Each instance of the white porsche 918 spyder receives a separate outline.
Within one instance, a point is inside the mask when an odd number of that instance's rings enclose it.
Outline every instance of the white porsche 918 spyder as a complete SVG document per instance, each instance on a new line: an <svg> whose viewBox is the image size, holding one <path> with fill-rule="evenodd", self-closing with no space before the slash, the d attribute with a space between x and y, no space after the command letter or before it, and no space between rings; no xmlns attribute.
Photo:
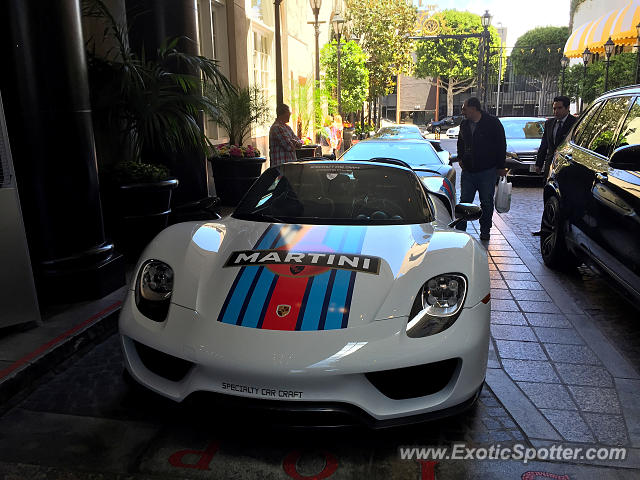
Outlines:
<svg viewBox="0 0 640 480"><path fill-rule="evenodd" d="M137 265L132 285L120 316L119 327L126 368L135 381L164 396L179 402L194 392L206 392L220 398L243 401L268 407L346 413L372 427L382 427L454 414L474 404L482 387L487 366L490 314L490 283L486 250L471 236L451 228L459 220L476 220L481 208L470 204L456 205L445 179L436 176L421 178L408 167L364 161L354 162L312 161L286 164L266 169L230 216L217 221L180 223L163 230L144 251Z"/></svg>

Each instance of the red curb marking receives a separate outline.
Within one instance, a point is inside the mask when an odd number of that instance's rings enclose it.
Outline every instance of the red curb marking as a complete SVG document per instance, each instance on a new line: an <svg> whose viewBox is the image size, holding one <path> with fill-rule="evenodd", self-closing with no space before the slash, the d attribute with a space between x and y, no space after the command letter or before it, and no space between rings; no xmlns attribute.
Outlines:
<svg viewBox="0 0 640 480"><path fill-rule="evenodd" d="M215 441L208 445L204 451L192 450L181 450L172 454L168 460L171 465L175 467L196 469L203 470L210 470L209 465L219 448L219 442ZM189 454L201 456L197 463L193 464L184 462L183 460L184 456Z"/></svg>
<svg viewBox="0 0 640 480"><path fill-rule="evenodd" d="M82 328L96 321L100 318L114 310L122 304L122 301L118 301L67 331L55 338L37 348L37 349L26 355L8 367L0 371L0 379L5 377L32 359L44 352Z"/></svg>
<svg viewBox="0 0 640 480"><path fill-rule="evenodd" d="M527 471L521 476L522 480L536 480L537 477L552 478L556 480L570 480L570 477L567 475L558 475L546 472L541 472Z"/></svg>
<svg viewBox="0 0 640 480"><path fill-rule="evenodd" d="M297 470L297 462L302 455L300 451L294 451L285 457L283 464L283 468L286 474L295 480L322 480L327 478L334 474L338 467L338 461L333 455L327 452L322 452L325 458L325 465L322 471L317 474L309 476L302 476Z"/></svg>
<svg viewBox="0 0 640 480"><path fill-rule="evenodd" d="M438 461L432 461L418 460L421 466L421 480L435 480L435 472L434 468Z"/></svg>

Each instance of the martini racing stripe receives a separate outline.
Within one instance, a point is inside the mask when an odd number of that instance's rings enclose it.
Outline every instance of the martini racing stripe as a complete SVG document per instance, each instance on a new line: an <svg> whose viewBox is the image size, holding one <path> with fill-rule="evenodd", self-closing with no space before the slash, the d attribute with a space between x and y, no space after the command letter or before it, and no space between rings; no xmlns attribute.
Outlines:
<svg viewBox="0 0 640 480"><path fill-rule="evenodd" d="M265 310L265 301L267 304L273 291L273 283L277 278L272 271L262 267L250 267L257 269L258 281L252 285L247 294L248 305L245 311L241 313L236 322L237 325L255 328L261 328L260 324ZM284 240L280 234L277 240L270 248L277 248L284 245Z"/></svg>
<svg viewBox="0 0 640 480"><path fill-rule="evenodd" d="M331 292L331 296L327 313L325 320L324 329L335 329L346 328L350 307L353 287L355 280L356 272L344 270L334 270L335 275ZM352 227L348 232L343 244L340 248L340 252L355 252L360 253L366 232L366 227Z"/></svg>
<svg viewBox="0 0 640 480"><path fill-rule="evenodd" d="M443 176L442 181L443 179L443 184L441 188L448 196L451 199L453 199L453 188L449 179Z"/></svg>
<svg viewBox="0 0 640 480"><path fill-rule="evenodd" d="M244 300L248 298L248 293L258 272L259 267L242 267L236 277L219 315L218 320L229 324L236 324L240 316L240 312L244 304ZM274 225L272 224L267 227L254 248L270 248L280 235L281 225Z"/></svg>
<svg viewBox="0 0 640 480"><path fill-rule="evenodd" d="M300 312L304 314L300 330L305 331L319 330L323 328L324 321L323 306L328 302L331 291L329 283L333 269L319 275L312 277L312 285L306 303ZM332 226L323 243L330 251L335 251L340 247L346 228L339 226Z"/></svg>
<svg viewBox="0 0 640 480"><path fill-rule="evenodd" d="M291 272L271 266L256 266L242 266L218 318L221 322L252 328L279 330L297 330L308 331L346 328L357 271L331 268L321 273L305 273L304 267L297 271L292 265ZM368 227L340 226L305 226L271 225L255 246L255 250L271 249L302 253L310 251L356 255L360 254Z"/></svg>
<svg viewBox="0 0 640 480"><path fill-rule="evenodd" d="M277 278L272 296L264 315L261 328L275 330L294 330L296 326L299 312L301 307L309 277L299 278L281 276ZM277 314L278 305L285 305L291 308L285 316L281 317Z"/></svg>

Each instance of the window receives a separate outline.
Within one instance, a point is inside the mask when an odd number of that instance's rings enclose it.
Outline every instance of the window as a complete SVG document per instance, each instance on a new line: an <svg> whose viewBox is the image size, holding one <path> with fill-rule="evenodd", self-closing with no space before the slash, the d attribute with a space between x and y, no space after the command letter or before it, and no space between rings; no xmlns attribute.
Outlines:
<svg viewBox="0 0 640 480"><path fill-rule="evenodd" d="M637 97L626 119L614 148L617 148L628 145L640 144L640 105Z"/></svg>
<svg viewBox="0 0 640 480"><path fill-rule="evenodd" d="M579 122L580 122L574 131L573 138L573 142L581 146L586 148L587 139L590 138L588 133L591 129L592 125L592 121L594 117L603 105L603 101L599 103L594 105L584 114Z"/></svg>
<svg viewBox="0 0 640 480"><path fill-rule="evenodd" d="M268 169L253 185L233 213L233 217L261 221L272 221L276 219L293 223L370 225L399 224L418 224L432 221L432 214L422 187L413 172L393 167L332 162L336 165L320 164L284 164Z"/></svg>
<svg viewBox="0 0 640 480"><path fill-rule="evenodd" d="M543 137L544 127L544 120L536 121L530 121L515 119L501 118L500 120L504 128L506 138L521 139L540 139Z"/></svg>
<svg viewBox="0 0 640 480"><path fill-rule="evenodd" d="M615 134L621 121L624 119L629 108L631 97L621 97L608 100L598 115L593 122L593 126L588 137L590 139L586 148L600 155L607 157L611 153L615 138Z"/></svg>
<svg viewBox="0 0 640 480"><path fill-rule="evenodd" d="M269 97L269 62L270 42L266 35L259 32L253 31L253 53L254 85L259 88L263 95L263 98L268 99Z"/></svg>
<svg viewBox="0 0 640 480"><path fill-rule="evenodd" d="M270 27L274 27L274 9L272 1L262 0L251 0L251 8L249 14L252 19L262 23Z"/></svg>
<svg viewBox="0 0 640 480"><path fill-rule="evenodd" d="M263 20L262 9L262 0L251 0L251 14L253 18L261 21Z"/></svg>

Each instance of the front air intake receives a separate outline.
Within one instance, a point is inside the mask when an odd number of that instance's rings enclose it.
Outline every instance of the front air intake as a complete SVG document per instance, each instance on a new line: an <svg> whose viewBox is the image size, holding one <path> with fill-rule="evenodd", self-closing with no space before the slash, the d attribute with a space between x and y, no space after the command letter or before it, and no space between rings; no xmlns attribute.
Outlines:
<svg viewBox="0 0 640 480"><path fill-rule="evenodd" d="M182 380L194 364L191 362L175 357L159 351L138 342L134 341L134 344L139 357L146 368L155 374L174 382Z"/></svg>
<svg viewBox="0 0 640 480"><path fill-rule="evenodd" d="M396 400L400 400L420 397L437 393L447 386L458 369L461 359L454 358L448 360L411 367L367 373L366 378L383 394L389 398Z"/></svg>

